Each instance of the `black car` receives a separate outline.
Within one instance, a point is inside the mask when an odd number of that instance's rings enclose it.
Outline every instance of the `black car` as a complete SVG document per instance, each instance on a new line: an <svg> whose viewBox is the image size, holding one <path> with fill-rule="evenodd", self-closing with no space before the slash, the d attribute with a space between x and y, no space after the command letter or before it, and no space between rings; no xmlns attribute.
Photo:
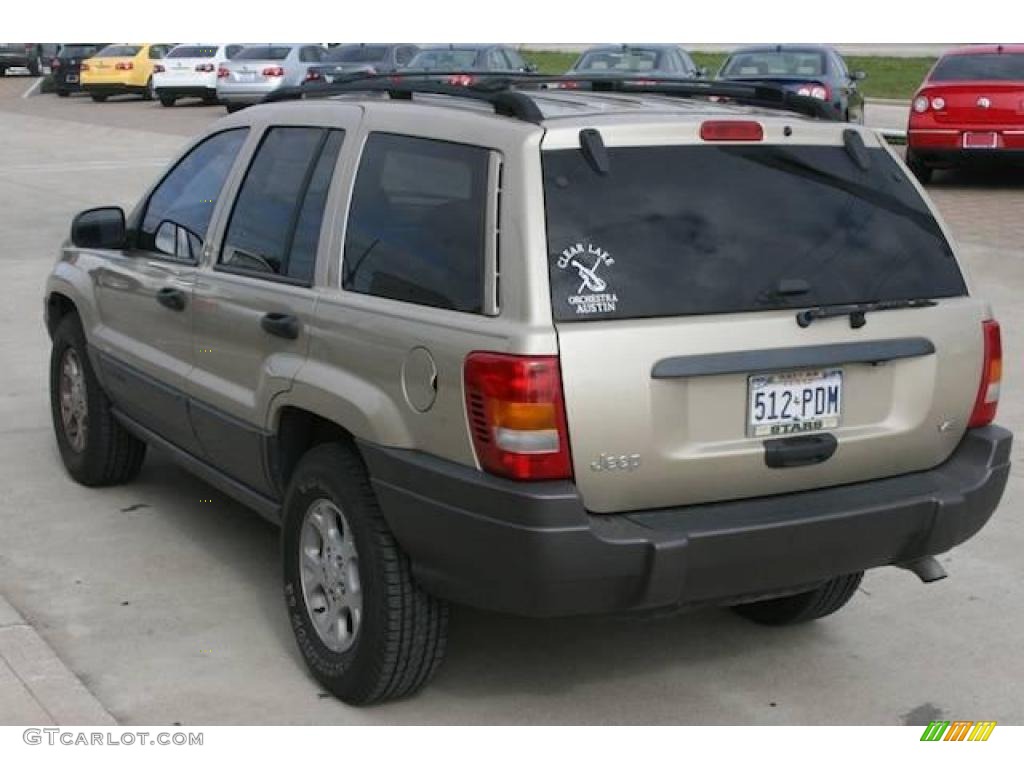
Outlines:
<svg viewBox="0 0 1024 768"><path fill-rule="evenodd" d="M32 76L37 76L41 74L45 52L43 43L0 43L0 76L5 76L8 68L27 68Z"/></svg>
<svg viewBox="0 0 1024 768"><path fill-rule="evenodd" d="M51 73L56 94L61 97L68 97L70 93L80 91L80 69L82 61L92 56L107 45L106 43L66 43L61 46L57 54L50 62Z"/></svg>
<svg viewBox="0 0 1024 768"><path fill-rule="evenodd" d="M675 44L628 44L595 46L583 52L566 74L592 77L606 75L632 75L654 77L698 78L705 75L706 71L695 64L688 52Z"/></svg>
<svg viewBox="0 0 1024 768"><path fill-rule="evenodd" d="M446 82L456 85L472 85L477 74L488 73L518 74L536 71L536 67L526 62L516 50L509 46L497 44L452 44L441 46L429 46L422 48L404 69L412 71L434 71L446 73L443 78Z"/></svg>
<svg viewBox="0 0 1024 768"><path fill-rule="evenodd" d="M780 85L793 92L830 102L848 121L864 123L864 100L857 83L866 77L865 72L850 72L841 56L833 47L818 45L759 45L739 48L730 53L716 76L721 80L769 82Z"/></svg>
<svg viewBox="0 0 1024 768"><path fill-rule="evenodd" d="M347 44L331 48L323 57L322 63L309 67L306 81L333 82L336 78L358 73L373 74L382 74L394 72L406 66L420 50L419 46L411 44Z"/></svg>

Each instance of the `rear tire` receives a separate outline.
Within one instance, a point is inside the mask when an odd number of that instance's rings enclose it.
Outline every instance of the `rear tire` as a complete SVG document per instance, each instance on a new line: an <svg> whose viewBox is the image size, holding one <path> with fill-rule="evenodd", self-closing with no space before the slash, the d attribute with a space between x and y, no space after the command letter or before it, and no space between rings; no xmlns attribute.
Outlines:
<svg viewBox="0 0 1024 768"><path fill-rule="evenodd" d="M164 107L172 107L175 105L176 101L175 97L171 96L159 96L160 104Z"/></svg>
<svg viewBox="0 0 1024 768"><path fill-rule="evenodd" d="M908 149L906 155L906 163L908 167L922 185L928 184L932 181L933 169L925 164L914 154Z"/></svg>
<svg viewBox="0 0 1024 768"><path fill-rule="evenodd" d="M129 433L113 416L111 405L93 371L79 317L72 312L61 320L53 336L50 367L50 392L52 421L60 454L68 473L79 483L88 486L101 486L125 483L137 476L144 460L147 445Z"/></svg>
<svg viewBox="0 0 1024 768"><path fill-rule="evenodd" d="M99 103L107 101L108 96L105 94L93 93L89 95L93 101Z"/></svg>
<svg viewBox="0 0 1024 768"><path fill-rule="evenodd" d="M395 540L379 508L361 457L351 445L322 444L310 450L298 463L285 498L282 537L285 600L297 644L314 677L325 688L347 704L364 705L410 695L427 683L442 661L446 645L448 605L425 592L412 578L410 562Z"/></svg>
<svg viewBox="0 0 1024 768"><path fill-rule="evenodd" d="M57 90L56 93L58 97L65 98L70 96L70 92L66 90Z"/></svg>
<svg viewBox="0 0 1024 768"><path fill-rule="evenodd" d="M760 624L778 626L797 624L815 620L829 615L837 611L850 601L860 584L863 577L863 571L852 574L836 577L822 584L816 589L794 595L733 606L734 611L745 618Z"/></svg>
<svg viewBox="0 0 1024 768"><path fill-rule="evenodd" d="M6 67L0 67L0 77L6 76Z"/></svg>
<svg viewBox="0 0 1024 768"><path fill-rule="evenodd" d="M142 95L143 100L148 101L153 101L156 97L156 93L153 84L152 78L150 77L145 87L145 90Z"/></svg>
<svg viewBox="0 0 1024 768"><path fill-rule="evenodd" d="M35 76L39 76L42 70L42 66L41 61L38 57L34 57L28 61L27 67L30 75Z"/></svg>
<svg viewBox="0 0 1024 768"><path fill-rule="evenodd" d="M244 105L235 103L228 102L224 105L228 114L232 114L244 108Z"/></svg>

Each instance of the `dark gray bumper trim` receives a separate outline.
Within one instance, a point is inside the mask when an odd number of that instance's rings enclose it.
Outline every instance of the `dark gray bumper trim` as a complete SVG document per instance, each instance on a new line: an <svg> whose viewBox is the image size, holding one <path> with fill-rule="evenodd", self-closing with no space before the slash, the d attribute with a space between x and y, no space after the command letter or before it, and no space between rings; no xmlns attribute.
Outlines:
<svg viewBox="0 0 1024 768"><path fill-rule="evenodd" d="M657 379L691 377L837 365L847 363L875 363L934 354L935 348L930 340L920 337L910 337L882 340L845 343L674 357L658 361L653 367L651 377Z"/></svg>

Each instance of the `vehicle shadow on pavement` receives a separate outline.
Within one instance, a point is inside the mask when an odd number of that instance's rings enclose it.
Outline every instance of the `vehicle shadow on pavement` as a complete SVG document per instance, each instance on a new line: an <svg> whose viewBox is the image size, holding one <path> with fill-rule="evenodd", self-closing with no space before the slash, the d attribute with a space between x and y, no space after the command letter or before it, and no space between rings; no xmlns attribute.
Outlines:
<svg viewBox="0 0 1024 768"><path fill-rule="evenodd" d="M541 696L566 694L577 688L616 679L660 677L670 669L676 674L733 659L740 663L754 652L792 650L794 634L810 640L822 630L818 627L769 629L750 624L724 609L706 608L669 614L530 619L452 605L447 658L433 682L416 697L491 698L527 693ZM320 690L307 671L295 644L281 597L278 528L153 452L137 482L142 496L167 500L159 512L165 523L180 532L181 536L206 548L211 556L236 572L237 581L250 585L245 594L257 604L244 611L261 617L262 627L253 626L251 631L270 633L297 677L306 679L314 692ZM209 504L192 505L182 502L195 497L212 500Z"/></svg>
<svg viewBox="0 0 1024 768"><path fill-rule="evenodd" d="M1024 188L1024 163L1014 166L1009 165L993 166L981 166L935 171L932 180L926 189L937 188L960 189L971 190Z"/></svg>

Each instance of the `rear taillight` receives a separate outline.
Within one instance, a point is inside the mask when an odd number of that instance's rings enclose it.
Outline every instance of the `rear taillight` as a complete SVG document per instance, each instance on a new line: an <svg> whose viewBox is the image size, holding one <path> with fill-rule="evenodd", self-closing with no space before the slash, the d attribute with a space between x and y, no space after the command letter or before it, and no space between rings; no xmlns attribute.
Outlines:
<svg viewBox="0 0 1024 768"><path fill-rule="evenodd" d="M969 428L981 427L989 424L994 420L998 404L1002 374L1001 330L998 321L986 319L983 323L984 353L982 375L974 407L968 424Z"/></svg>
<svg viewBox="0 0 1024 768"><path fill-rule="evenodd" d="M85 71L89 71L90 67L87 62L83 61L80 65L80 71L84 72Z"/></svg>
<svg viewBox="0 0 1024 768"><path fill-rule="evenodd" d="M474 76L467 74L456 74L448 77L447 81L449 85L464 86L471 86L476 82L476 78Z"/></svg>
<svg viewBox="0 0 1024 768"><path fill-rule="evenodd" d="M118 62L115 66L115 70L133 70L133 62ZM156 65L157 68L161 65ZM162 72L162 66L161 69Z"/></svg>
<svg viewBox="0 0 1024 768"><path fill-rule="evenodd" d="M154 74L158 73L162 73L165 72L165 68L163 65L159 64L154 64L153 68L153 72Z"/></svg>
<svg viewBox="0 0 1024 768"><path fill-rule="evenodd" d="M930 94L920 94L913 100L912 105L914 112L922 114L931 109L938 111L944 110L946 105L945 99L941 96L934 96Z"/></svg>
<svg viewBox="0 0 1024 768"><path fill-rule="evenodd" d="M206 73L215 71L215 66L211 63L200 63L195 66L195 71L200 72Z"/></svg>
<svg viewBox="0 0 1024 768"><path fill-rule="evenodd" d="M473 442L480 465L486 472L518 480L546 480L571 478L571 462L558 356L523 356L475 351L467 357L464 371L466 402Z"/></svg>
<svg viewBox="0 0 1024 768"><path fill-rule="evenodd" d="M314 69L308 69L303 81L304 82L313 82L322 81L323 78L320 72Z"/></svg>
<svg viewBox="0 0 1024 768"><path fill-rule="evenodd" d="M61 63L59 59L53 58L50 63L51 70L55 70L61 68Z"/></svg>
<svg viewBox="0 0 1024 768"><path fill-rule="evenodd" d="M807 96L826 101L831 98L831 93L828 86L820 83L811 83L800 86L797 90L797 94L803 96Z"/></svg>
<svg viewBox="0 0 1024 768"><path fill-rule="evenodd" d="M226 79L229 75L229 70L225 67L218 67L217 72L217 79Z"/></svg>
<svg viewBox="0 0 1024 768"><path fill-rule="evenodd" d="M716 120L703 122L700 127L700 138L705 141L761 141L763 137L763 127L759 122L751 121Z"/></svg>
<svg viewBox="0 0 1024 768"><path fill-rule="evenodd" d="M283 67L278 66L273 66L262 69L262 75L266 77L281 77L285 75Z"/></svg>

